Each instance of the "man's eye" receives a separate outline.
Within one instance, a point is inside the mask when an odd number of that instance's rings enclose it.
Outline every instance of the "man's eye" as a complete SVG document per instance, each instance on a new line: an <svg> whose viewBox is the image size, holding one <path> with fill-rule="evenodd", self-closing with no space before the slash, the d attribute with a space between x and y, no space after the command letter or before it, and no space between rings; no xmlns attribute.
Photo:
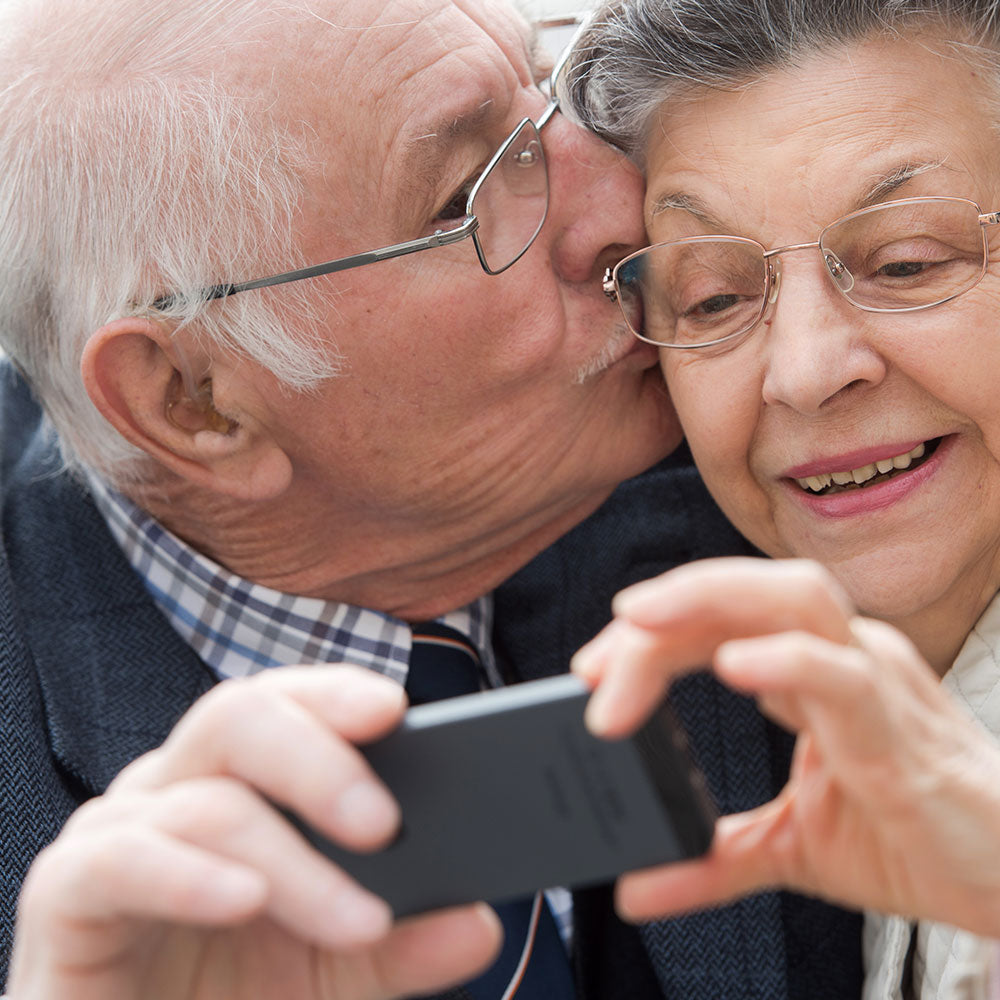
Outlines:
<svg viewBox="0 0 1000 1000"><path fill-rule="evenodd" d="M463 185L457 190L435 216L435 221L449 221L464 220L467 214L467 208L469 196L478 178L478 173L467 179Z"/></svg>

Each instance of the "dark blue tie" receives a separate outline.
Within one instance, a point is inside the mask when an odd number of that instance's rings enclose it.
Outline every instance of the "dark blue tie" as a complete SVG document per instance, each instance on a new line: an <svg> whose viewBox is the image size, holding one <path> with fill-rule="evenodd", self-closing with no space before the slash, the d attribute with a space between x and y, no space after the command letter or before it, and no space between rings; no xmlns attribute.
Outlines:
<svg viewBox="0 0 1000 1000"><path fill-rule="evenodd" d="M476 1000L573 1000L575 993L567 953L544 895L494 905L504 927L504 943L498 960L479 977L463 987ZM479 655L473 644L458 631L436 622L415 624L406 689L412 705L478 691L482 687Z"/></svg>

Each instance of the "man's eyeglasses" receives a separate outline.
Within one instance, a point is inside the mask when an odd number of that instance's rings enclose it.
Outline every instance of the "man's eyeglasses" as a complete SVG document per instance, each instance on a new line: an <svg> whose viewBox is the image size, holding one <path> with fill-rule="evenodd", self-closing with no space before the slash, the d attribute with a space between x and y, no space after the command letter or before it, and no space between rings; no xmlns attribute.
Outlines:
<svg viewBox="0 0 1000 1000"><path fill-rule="evenodd" d="M547 169L540 133L559 107L557 83L573 47L571 43L556 62L548 82L550 101L536 121L525 117L494 153L469 193L464 220L454 228L437 231L430 235L298 269L248 281L220 284L201 290L200 296L207 300L226 297L241 292L334 273L433 248L453 244L471 237L481 266L486 273L496 275L506 270L528 250L537 236L547 216L549 191ZM171 307L177 296L169 295L154 301L153 308L162 310ZM580 19L573 17L538 23L540 27L562 26Z"/></svg>
<svg viewBox="0 0 1000 1000"><path fill-rule="evenodd" d="M852 305L869 312L909 312L945 303L976 286L986 273L991 253L986 228L1000 223L1000 212L984 213L975 202L961 198L929 197L897 200L856 211L826 226L814 242L767 249L757 241L733 236L695 236L662 242L626 257L604 275L604 292L619 303L628 326L639 339L664 347L682 349L708 348L735 340L753 330L776 301L781 283L780 253L817 249L829 279Z"/></svg>

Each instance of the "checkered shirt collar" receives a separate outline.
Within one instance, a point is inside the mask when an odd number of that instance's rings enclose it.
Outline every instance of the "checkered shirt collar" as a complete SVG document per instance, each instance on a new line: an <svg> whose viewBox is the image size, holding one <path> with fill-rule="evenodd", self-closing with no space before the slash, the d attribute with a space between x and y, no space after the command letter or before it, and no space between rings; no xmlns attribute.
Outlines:
<svg viewBox="0 0 1000 1000"><path fill-rule="evenodd" d="M240 578L187 545L139 507L92 473L89 478L93 498L117 543L174 629L221 678L245 676L270 667L294 664L349 663L369 668L405 684L411 644L411 629L407 623L388 614L341 603L282 593ZM437 619L469 637L480 653L490 684L500 683L489 639L492 615L492 601L486 597Z"/></svg>

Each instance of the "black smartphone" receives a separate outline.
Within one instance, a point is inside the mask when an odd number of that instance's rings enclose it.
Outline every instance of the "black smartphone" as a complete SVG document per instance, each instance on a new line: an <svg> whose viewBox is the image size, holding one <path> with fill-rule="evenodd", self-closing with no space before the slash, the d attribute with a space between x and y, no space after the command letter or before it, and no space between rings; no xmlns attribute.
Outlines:
<svg viewBox="0 0 1000 1000"><path fill-rule="evenodd" d="M388 737L361 749L400 803L402 828L392 844L376 853L357 853L341 848L297 821L309 842L390 904L397 917L476 900L500 902L552 886L578 887L610 880L625 871L695 856L708 850L716 815L703 780L688 754L682 732L665 703L636 735L617 741L605 741L590 734L582 721L589 692L577 677L564 675L412 707L401 726Z"/></svg>

